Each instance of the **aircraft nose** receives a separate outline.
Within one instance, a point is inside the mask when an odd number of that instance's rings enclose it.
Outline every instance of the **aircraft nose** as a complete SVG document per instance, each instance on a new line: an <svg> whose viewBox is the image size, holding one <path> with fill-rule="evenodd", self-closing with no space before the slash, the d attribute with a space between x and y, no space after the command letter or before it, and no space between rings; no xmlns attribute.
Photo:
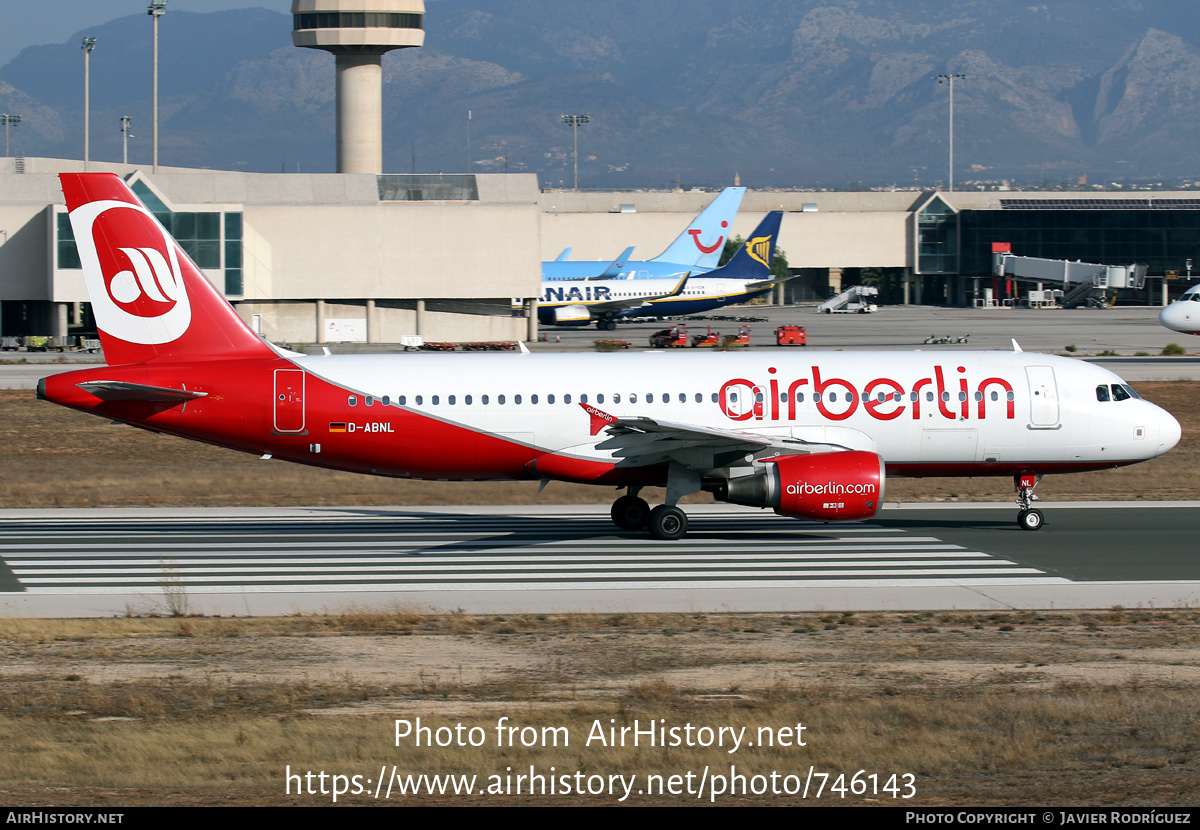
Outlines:
<svg viewBox="0 0 1200 830"><path fill-rule="evenodd" d="M1158 438L1157 455L1165 454L1177 445L1181 437L1181 426L1176 418L1164 409L1159 408L1158 425Z"/></svg>
<svg viewBox="0 0 1200 830"><path fill-rule="evenodd" d="M1200 314L1193 315L1190 308L1191 304L1177 301L1163 308L1159 315L1160 324L1169 329L1182 332L1189 332L1196 329L1200 329Z"/></svg>

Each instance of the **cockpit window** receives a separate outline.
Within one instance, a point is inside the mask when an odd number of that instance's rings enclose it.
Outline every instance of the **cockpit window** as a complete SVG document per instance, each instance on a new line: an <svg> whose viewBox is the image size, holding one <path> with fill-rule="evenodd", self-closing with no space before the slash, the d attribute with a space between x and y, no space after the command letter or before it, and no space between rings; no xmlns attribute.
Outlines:
<svg viewBox="0 0 1200 830"><path fill-rule="evenodd" d="M1102 384L1096 387L1096 397L1099 402L1106 402L1110 401L1110 396L1109 387L1106 385Z"/></svg>
<svg viewBox="0 0 1200 830"><path fill-rule="evenodd" d="M1113 384L1112 386L1113 400L1120 401L1130 399L1132 396L1124 385L1120 384Z"/></svg>

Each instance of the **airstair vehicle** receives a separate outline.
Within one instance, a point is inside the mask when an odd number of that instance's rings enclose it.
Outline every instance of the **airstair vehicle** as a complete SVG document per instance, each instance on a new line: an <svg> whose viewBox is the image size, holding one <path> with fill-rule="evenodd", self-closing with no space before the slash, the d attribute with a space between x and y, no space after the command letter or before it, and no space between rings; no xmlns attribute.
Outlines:
<svg viewBox="0 0 1200 830"><path fill-rule="evenodd" d="M848 288L836 296L827 300L818 307L818 313L871 313L878 310L878 305L863 298L877 296L879 292L877 287L871 286L856 285Z"/></svg>

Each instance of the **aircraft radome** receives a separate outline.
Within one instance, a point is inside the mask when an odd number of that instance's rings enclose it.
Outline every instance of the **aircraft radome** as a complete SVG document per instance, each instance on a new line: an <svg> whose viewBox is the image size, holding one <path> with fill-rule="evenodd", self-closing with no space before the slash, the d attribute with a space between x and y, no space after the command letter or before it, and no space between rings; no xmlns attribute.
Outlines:
<svg viewBox="0 0 1200 830"><path fill-rule="evenodd" d="M1200 334L1200 284L1189 289L1176 301L1168 305L1161 310L1159 316L1160 323L1171 330L1192 335Z"/></svg>
<svg viewBox="0 0 1200 830"><path fill-rule="evenodd" d="M110 174L63 174L61 179L108 366L49 376L38 383L39 398L124 423L250 453L327 468L403 478L451 480L559 480L626 488L612 506L612 520L623 529L645 528L660 540L680 538L688 520L676 503L687 494L706 491L727 502L771 508L785 516L822 521L853 521L873 517L884 500L885 476L1014 476L1019 496L1021 528L1040 528L1043 515L1031 506L1034 486L1043 475L1127 466L1165 453L1180 440L1180 424L1103 368L1073 359L1022 352L791 352L534 354L302 355L269 344L252 331L119 178ZM666 486L666 503L651 510L638 492L648 485Z"/></svg>

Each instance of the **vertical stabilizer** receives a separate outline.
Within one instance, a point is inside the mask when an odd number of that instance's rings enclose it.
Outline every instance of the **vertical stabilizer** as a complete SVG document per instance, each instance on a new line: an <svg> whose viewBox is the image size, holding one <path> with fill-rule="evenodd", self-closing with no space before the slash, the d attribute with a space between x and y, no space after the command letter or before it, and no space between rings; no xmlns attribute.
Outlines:
<svg viewBox="0 0 1200 830"><path fill-rule="evenodd" d="M770 211L746 240L744 244L724 266L705 276L713 277L765 280L770 278L772 265L782 219L783 211Z"/></svg>
<svg viewBox="0 0 1200 830"><path fill-rule="evenodd" d="M174 360L269 356L274 352L244 321L121 179L111 173L60 174L72 227L106 360L111 365L140 363L167 358Z"/></svg>
<svg viewBox="0 0 1200 830"><path fill-rule="evenodd" d="M746 189L741 187L730 187L724 189L709 205L667 249L652 261L677 263L693 269L711 270L716 268L728 237L728 231L736 216Z"/></svg>

